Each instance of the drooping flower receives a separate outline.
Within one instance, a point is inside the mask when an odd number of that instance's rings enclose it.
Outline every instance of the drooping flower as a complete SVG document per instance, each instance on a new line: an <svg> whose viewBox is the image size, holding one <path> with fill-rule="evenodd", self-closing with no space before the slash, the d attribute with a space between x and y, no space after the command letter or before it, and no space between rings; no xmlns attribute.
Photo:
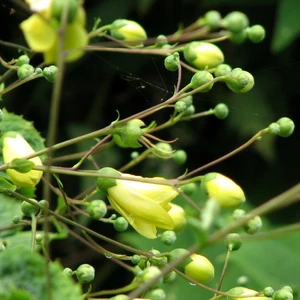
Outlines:
<svg viewBox="0 0 300 300"><path fill-rule="evenodd" d="M71 0L67 1L63 0L27 0L26 2L35 13L20 24L26 40L30 48L34 51L43 53L46 63L52 63L56 62L58 54L58 44L60 25L60 17L64 10L65 5L68 1L68 14L69 18L64 31L63 50L68 50L66 57L67 62L73 61L79 58L83 55L83 51L82 47L86 46L88 42L88 35L85 28L86 18L84 9L79 5L77 0Z"/></svg>
<svg viewBox="0 0 300 300"><path fill-rule="evenodd" d="M134 180L127 180L97 177L97 189L106 194L113 208L124 217L135 230L142 235L150 239L156 239L157 227L163 229L172 230L174 227L174 222L168 212L171 208L170 202L179 194L171 187L166 185L137 181L143 177L126 174L123 174L111 168L103 168L98 171L103 175L118 176L129 176ZM152 179L164 179L158 177Z"/></svg>
<svg viewBox="0 0 300 300"><path fill-rule="evenodd" d="M15 159L24 157L36 153L33 149L29 144L22 136L22 135L16 132L6 132L3 136L3 149L2 151L4 163L10 163ZM38 184L42 176L43 172L36 170L30 170L29 172L23 173L17 171L13 169L7 169L6 172L9 177L15 185L22 187L33 187ZM33 165L41 166L43 161L37 156L27 160L35 164Z"/></svg>

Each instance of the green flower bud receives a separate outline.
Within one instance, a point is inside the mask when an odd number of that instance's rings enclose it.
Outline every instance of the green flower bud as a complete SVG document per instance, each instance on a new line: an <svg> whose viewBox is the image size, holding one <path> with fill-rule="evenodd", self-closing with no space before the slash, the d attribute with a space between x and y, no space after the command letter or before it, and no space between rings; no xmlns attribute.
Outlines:
<svg viewBox="0 0 300 300"><path fill-rule="evenodd" d="M25 201L23 201L21 205L21 210L24 215L30 217L32 214L35 215L39 212L39 208L36 206L29 203ZM38 204L38 201L34 199L29 199L31 200L37 204Z"/></svg>
<svg viewBox="0 0 300 300"><path fill-rule="evenodd" d="M158 256L161 254L160 251L159 251L155 249L151 249L149 252L153 253L155 255L149 259L150 264L152 265L160 268L164 266L163 262L164 263L167 263L167 257L165 256Z"/></svg>
<svg viewBox="0 0 300 300"><path fill-rule="evenodd" d="M293 294L286 290L282 289L277 291L273 294L272 299L275 300L293 300Z"/></svg>
<svg viewBox="0 0 300 300"><path fill-rule="evenodd" d="M49 207L49 202L46 200L40 200L39 203L43 208L48 209Z"/></svg>
<svg viewBox="0 0 300 300"><path fill-rule="evenodd" d="M171 208L168 212L174 223L174 227L173 230L174 232L178 232L182 231L185 227L187 222L186 220L186 216L185 212L182 207L179 206L175 204L171 203Z"/></svg>
<svg viewBox="0 0 300 300"><path fill-rule="evenodd" d="M204 85L208 83L214 79L214 78L212 74L206 71L198 71L198 72L194 74L191 80L191 86L194 90L195 89ZM213 86L213 82L203 89L199 91L201 92L208 92Z"/></svg>
<svg viewBox="0 0 300 300"><path fill-rule="evenodd" d="M159 35L156 40L156 45L161 47L162 46L166 45L167 43L168 45L168 41L166 36L164 35Z"/></svg>
<svg viewBox="0 0 300 300"><path fill-rule="evenodd" d="M58 68L54 65L50 65L52 66L45 67L43 70L43 75L47 81L51 82L52 84L56 79L58 71Z"/></svg>
<svg viewBox="0 0 300 300"><path fill-rule="evenodd" d="M258 292L254 290L243 287L235 287L226 292L226 293L234 295L231 297L227 297L228 300L241 300L245 299L250 300L266 300L270 299L263 296L258 296ZM248 296L246 297L238 297L240 296Z"/></svg>
<svg viewBox="0 0 300 300"><path fill-rule="evenodd" d="M247 40L247 35L246 30L243 30L243 31L236 33L231 32L229 35L229 39L234 43L237 44L241 44Z"/></svg>
<svg viewBox="0 0 300 300"><path fill-rule="evenodd" d="M166 57L164 61L165 68L169 71L177 71L180 61L180 57L178 52L176 52Z"/></svg>
<svg viewBox="0 0 300 300"><path fill-rule="evenodd" d="M192 42L188 44L187 44L184 49L184 56L187 62L191 64L197 68L202 70L216 67L224 61L224 56L221 50L215 45L210 43L202 42Z"/></svg>
<svg viewBox="0 0 300 300"><path fill-rule="evenodd" d="M141 145L138 141L143 134L143 130L140 128L145 126L144 122L138 119L133 119L124 124L118 125L113 129L112 129L111 133L113 134L113 138L117 145L124 148L137 148L141 147Z"/></svg>
<svg viewBox="0 0 300 300"><path fill-rule="evenodd" d="M181 99L180 101L184 101L187 107L191 106L193 103L193 96L191 95L187 96L186 97Z"/></svg>
<svg viewBox="0 0 300 300"><path fill-rule="evenodd" d="M255 217L251 219L245 224L244 229L246 233L250 234L254 234L258 232L261 229L262 225L262 221L260 217L259 216L255 216Z"/></svg>
<svg viewBox="0 0 300 300"><path fill-rule="evenodd" d="M131 156L131 159L137 159L135 158L139 157L139 152L137 151L133 151L130 156Z"/></svg>
<svg viewBox="0 0 300 300"><path fill-rule="evenodd" d="M181 113L185 111L186 111L187 107L186 103L184 101L180 100L176 102L174 106L175 110L177 113Z"/></svg>
<svg viewBox="0 0 300 300"><path fill-rule="evenodd" d="M225 16L221 23L222 23L223 26L228 30L235 33L238 33L242 31L248 27L249 23L248 17L243 13L238 11L234 11Z"/></svg>
<svg viewBox="0 0 300 300"><path fill-rule="evenodd" d="M270 133L274 135L278 135L280 131L280 125L276 123L271 123L268 128L269 132Z"/></svg>
<svg viewBox="0 0 300 300"><path fill-rule="evenodd" d="M102 177L97 177L96 182L97 190L107 195L107 189L109 189L109 188L117 185L116 180L116 179L106 177L100 178ZM106 168L101 168L98 172L99 174L109 176L120 176L120 173L114 169L109 167L104 167Z"/></svg>
<svg viewBox="0 0 300 300"><path fill-rule="evenodd" d="M114 224L113 222L114 227L117 231L121 232L125 231L128 227L128 223L124 217L118 217L115 221L114 219Z"/></svg>
<svg viewBox="0 0 300 300"><path fill-rule="evenodd" d="M177 234L173 231L167 230L169 231L164 231L161 236L161 241L166 245L171 245L175 243L177 238L176 235Z"/></svg>
<svg viewBox="0 0 300 300"><path fill-rule="evenodd" d="M136 265L140 263L141 260L140 255L134 254L131 259L131 262Z"/></svg>
<svg viewBox="0 0 300 300"><path fill-rule="evenodd" d="M19 158L15 158L9 163L8 167L17 171L21 173L25 173L30 172L35 165L33 162L26 159Z"/></svg>
<svg viewBox="0 0 300 300"><path fill-rule="evenodd" d="M28 64L24 64L20 66L17 71L18 78L21 80L23 80L29 77L34 74L34 67L32 65Z"/></svg>
<svg viewBox="0 0 300 300"><path fill-rule="evenodd" d="M285 290L291 293L292 295L293 293L293 288L292 290L291 286L285 286L280 290Z"/></svg>
<svg viewBox="0 0 300 300"><path fill-rule="evenodd" d="M265 287L263 290L263 295L267 297L272 297L274 293L274 289L271 287Z"/></svg>
<svg viewBox="0 0 300 300"><path fill-rule="evenodd" d="M166 295L163 289L157 288L159 289L154 289L146 292L144 297L146 298L144 299L159 300L164 300L166 299Z"/></svg>
<svg viewBox="0 0 300 300"><path fill-rule="evenodd" d="M66 275L71 276L73 275L73 273L72 269L68 268L65 268L63 271Z"/></svg>
<svg viewBox="0 0 300 300"><path fill-rule="evenodd" d="M15 215L12 219L12 223L15 224L19 224L21 221L21 217L16 215L16 217Z"/></svg>
<svg viewBox="0 0 300 300"><path fill-rule="evenodd" d="M110 32L111 36L117 39L122 41L127 42L133 45L137 45L142 43L147 39L147 35L145 31L141 25L134 21L123 19L119 19L114 21L111 25Z"/></svg>
<svg viewBox="0 0 300 300"><path fill-rule="evenodd" d="M107 207L104 201L102 200L94 200L90 202L87 208L87 211L90 216L94 219L98 220L102 218L106 215L107 211Z"/></svg>
<svg viewBox="0 0 300 300"><path fill-rule="evenodd" d="M42 74L43 72L44 71L40 68L36 68L35 71L36 74Z"/></svg>
<svg viewBox="0 0 300 300"><path fill-rule="evenodd" d="M188 106L188 107L184 113L184 116L190 116L194 114L195 113L195 109L194 105L192 105Z"/></svg>
<svg viewBox="0 0 300 300"><path fill-rule="evenodd" d="M25 64L29 64L30 60L30 58L26 55L22 55L18 57L17 62L16 62L18 66L21 66Z"/></svg>
<svg viewBox="0 0 300 300"><path fill-rule="evenodd" d="M52 17L60 22L65 9L68 9L68 17L67 21L68 23L72 23L75 19L76 18L79 6L79 4L77 0L53 0L51 10Z"/></svg>
<svg viewBox="0 0 300 300"><path fill-rule="evenodd" d="M250 27L249 27L246 29L247 35L250 41L254 43L259 43L263 40L264 40L266 34L265 31L264 27L263 27L260 25L254 25Z"/></svg>
<svg viewBox="0 0 300 300"><path fill-rule="evenodd" d="M241 276L237 279L237 284L240 286L244 287L248 286L249 282L249 278L247 276L243 275Z"/></svg>
<svg viewBox="0 0 300 300"><path fill-rule="evenodd" d="M4 252L6 248L3 242L0 241L0 253Z"/></svg>
<svg viewBox="0 0 300 300"><path fill-rule="evenodd" d="M115 296L111 298L108 299L112 300L129 300L129 297L125 295L120 294L120 295Z"/></svg>
<svg viewBox="0 0 300 300"><path fill-rule="evenodd" d="M186 194L186 195L190 195L194 194L194 191L195 193L197 187L196 184L197 183L192 182L194 183L189 183L182 186L181 187L182 192Z"/></svg>
<svg viewBox="0 0 300 300"><path fill-rule="evenodd" d="M231 66L227 64L221 64L217 66L214 72L215 77L224 76L229 74L232 70Z"/></svg>
<svg viewBox="0 0 300 300"><path fill-rule="evenodd" d="M173 154L173 158L176 163L180 164L184 164L186 162L187 158L187 153L183 150L178 150Z"/></svg>
<svg viewBox="0 0 300 300"><path fill-rule="evenodd" d="M87 264L83 264L79 266L75 272L77 278L79 282L83 284L88 283L89 283L94 280L95 276L95 270L91 265Z"/></svg>
<svg viewBox="0 0 300 300"><path fill-rule="evenodd" d="M232 234L228 234L225 239L225 243L229 251L233 251L237 250L241 247L242 243L240 235L236 233L230 233Z"/></svg>
<svg viewBox="0 0 300 300"><path fill-rule="evenodd" d="M245 216L246 212L242 209L235 209L232 214L233 221L234 220L238 220Z"/></svg>
<svg viewBox="0 0 300 300"><path fill-rule="evenodd" d="M208 11L204 16L204 20L206 25L209 26L212 30L216 29L220 26L221 20L221 15L218 11L212 10L213 11Z"/></svg>
<svg viewBox="0 0 300 300"><path fill-rule="evenodd" d="M141 282L146 282L160 275L161 275L161 271L158 267L154 266L149 266L151 267L148 267L144 270L141 273L138 277ZM156 287L162 283L162 277L161 277L151 286L152 288Z"/></svg>
<svg viewBox="0 0 300 300"><path fill-rule="evenodd" d="M173 152L171 145L167 143L160 142L158 143L157 143L155 148L153 148L153 150L159 157L164 158L168 158L172 157L172 150Z"/></svg>
<svg viewBox="0 0 300 300"><path fill-rule="evenodd" d="M174 271L173 271L169 273L164 276L163 281L163 282L167 283L171 283L175 281L177 276L176 272Z"/></svg>
<svg viewBox="0 0 300 300"><path fill-rule="evenodd" d="M215 106L214 111L215 116L219 119L224 119L228 116L229 110L226 104L222 103L220 103Z"/></svg>
<svg viewBox="0 0 300 300"><path fill-rule="evenodd" d="M254 79L252 75L248 72L244 71L240 68L234 68L231 73L229 73L225 79L225 83L229 89L236 93L243 93L247 92L253 88L254 84Z"/></svg>
<svg viewBox="0 0 300 300"><path fill-rule="evenodd" d="M243 190L236 183L227 177L221 174L217 173L207 173L203 178L201 182L201 187L203 191L207 194L210 199L215 199L219 204L221 208L234 208L238 206L243 203L246 199Z"/></svg>
<svg viewBox="0 0 300 300"><path fill-rule="evenodd" d="M283 117L276 122L279 126L280 127L280 131L279 131L278 135L282 137L286 137L290 136L293 132L295 127L294 122L290 119L286 117Z"/></svg>
<svg viewBox="0 0 300 300"><path fill-rule="evenodd" d="M39 245L41 243L43 239L43 235L38 233L37 235L36 233L35 240Z"/></svg>

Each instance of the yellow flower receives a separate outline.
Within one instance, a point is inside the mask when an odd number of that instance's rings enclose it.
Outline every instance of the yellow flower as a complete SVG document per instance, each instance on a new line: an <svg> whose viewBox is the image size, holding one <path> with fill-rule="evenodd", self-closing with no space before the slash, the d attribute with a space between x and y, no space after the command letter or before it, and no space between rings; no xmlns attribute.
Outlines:
<svg viewBox="0 0 300 300"><path fill-rule="evenodd" d="M24 34L26 40L30 48L34 51L43 53L46 63L54 63L57 59L58 42L60 25L60 18L57 18L57 10L54 10L53 4L57 2L56 0L26 0L32 10L37 12L21 23L20 26ZM64 33L63 49L68 50L66 57L67 62L73 61L81 57L84 52L82 48L88 44L88 35L85 26L85 11L81 6L75 7L71 5L72 1L70 0L70 10L69 15L72 17L66 26Z"/></svg>
<svg viewBox="0 0 300 300"><path fill-rule="evenodd" d="M201 183L201 187L206 194L207 194L210 199L215 199L219 204L221 208L235 208L237 207L246 200L243 190L233 181L227 177L221 174L217 173L207 173L203 178Z"/></svg>
<svg viewBox="0 0 300 300"><path fill-rule="evenodd" d="M3 157L4 163L9 163L15 159L30 155L35 152L25 139L22 136L22 135L16 132L8 132L3 135ZM43 172L36 170L32 170L26 173L21 173L13 169L7 169L6 172L9 177L15 185L22 187L34 187L40 180L42 176ZM32 162L37 166L42 165L41 159L37 156L28 160Z"/></svg>
<svg viewBox="0 0 300 300"><path fill-rule="evenodd" d="M97 189L106 194L113 208L124 217L135 230L142 235L150 239L155 239L157 231L156 227L171 230L174 228L174 223L168 212L171 208L169 202L173 200L178 194L172 187L164 185L130 180L126 180L106 178L99 178L97 180ZM99 170L99 174L114 176L128 176L136 180L140 179L142 177L119 173L119 172L111 168L103 168ZM158 177L155 179L164 179Z"/></svg>

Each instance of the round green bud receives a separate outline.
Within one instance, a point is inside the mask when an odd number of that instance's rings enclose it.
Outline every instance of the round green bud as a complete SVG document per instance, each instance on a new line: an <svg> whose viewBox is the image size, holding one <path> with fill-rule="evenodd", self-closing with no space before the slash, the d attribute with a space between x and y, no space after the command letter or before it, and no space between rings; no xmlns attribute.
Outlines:
<svg viewBox="0 0 300 300"><path fill-rule="evenodd" d="M215 69L214 73L215 77L224 76L228 75L232 70L231 66L227 64L222 64L218 65Z"/></svg>
<svg viewBox="0 0 300 300"><path fill-rule="evenodd" d="M204 16L204 20L206 25L209 26L212 30L216 29L220 26L221 18L222 18L220 13L218 11L212 10L213 11L208 11Z"/></svg>
<svg viewBox="0 0 300 300"><path fill-rule="evenodd" d="M198 88L208 83L214 79L213 75L210 73L206 71L198 71L198 72L194 74L191 80L191 87L194 89ZM210 83L208 86L201 90L199 91L202 92L208 92L213 87L213 83Z"/></svg>
<svg viewBox="0 0 300 300"><path fill-rule="evenodd" d="M117 185L116 179L111 178L107 177L97 177L96 182L97 190L107 195L108 193L107 191L109 188ZM120 173L114 169L110 167L105 167L98 170L98 172L99 174L109 176L120 176Z"/></svg>
<svg viewBox="0 0 300 300"><path fill-rule="evenodd" d="M260 25L254 25L250 27L249 27L246 29L247 35L250 41L254 43L259 43L264 40L266 34L265 31L264 27L263 27Z"/></svg>
<svg viewBox="0 0 300 300"><path fill-rule="evenodd" d="M94 280L95 276L95 270L91 265L87 264L83 264L79 266L75 272L77 278L79 282L83 284L88 283L89 283Z"/></svg>
<svg viewBox="0 0 300 300"><path fill-rule="evenodd" d="M194 96L191 95L187 96L181 99L180 101L184 101L187 107L191 106L193 103L193 97Z"/></svg>
<svg viewBox="0 0 300 300"><path fill-rule="evenodd" d="M141 260L140 255L134 254L131 258L131 262L135 265L139 264Z"/></svg>
<svg viewBox="0 0 300 300"><path fill-rule="evenodd" d="M219 119L224 119L228 116L229 110L226 104L222 103L220 103L215 106L214 111L215 116Z"/></svg>
<svg viewBox="0 0 300 300"><path fill-rule="evenodd" d="M32 214L35 215L39 212L39 208L37 206L33 205L32 204L25 201L23 201L21 205L21 210L24 215L30 217ZM38 204L38 201L34 199L29 199L31 200L35 203Z"/></svg>
<svg viewBox="0 0 300 300"><path fill-rule="evenodd" d="M240 235L236 233L229 233L225 238L225 244L228 250L231 251L235 251L239 249L241 247L242 243Z"/></svg>
<svg viewBox="0 0 300 300"><path fill-rule="evenodd" d="M263 290L263 295L267 297L271 297L270 298L272 297L274 293L274 289L271 287L265 287Z"/></svg>
<svg viewBox="0 0 300 300"><path fill-rule="evenodd" d="M173 155L172 150L173 152L171 145L167 143L162 142L158 142L160 143L157 143L155 148L153 148L153 150L159 157L164 158L171 158Z"/></svg>
<svg viewBox="0 0 300 300"><path fill-rule="evenodd" d="M261 229L262 225L262 221L260 217L259 216L255 216L246 223L244 227L245 232L249 234L254 234L256 233Z"/></svg>
<svg viewBox="0 0 300 300"><path fill-rule="evenodd" d="M278 135L280 131L280 125L276 123L271 123L268 128L269 132L270 133L274 135Z"/></svg>
<svg viewBox="0 0 300 300"><path fill-rule="evenodd" d="M112 300L129 300L129 297L125 295L121 294L116 296L115 296L111 298L108 299Z"/></svg>
<svg viewBox="0 0 300 300"><path fill-rule="evenodd" d="M93 200L88 204L87 211L90 216L94 219L98 220L102 218L106 215L107 211L107 207L104 201L102 200Z"/></svg>
<svg viewBox="0 0 300 300"><path fill-rule="evenodd" d="M125 231L128 227L128 223L126 219L123 217L118 217L113 223L114 227L117 231L121 232Z"/></svg>
<svg viewBox="0 0 300 300"><path fill-rule="evenodd" d="M289 137L293 132L295 127L294 122L290 119L286 117L283 117L276 122L279 126L280 127L280 131L279 131L278 135L282 137Z"/></svg>
<svg viewBox="0 0 300 300"><path fill-rule="evenodd" d="M174 227L173 230L174 232L178 232L182 231L185 227L187 222L186 220L186 216L185 212L181 206L171 203L171 208L168 212L174 223Z"/></svg>
<svg viewBox="0 0 300 300"><path fill-rule="evenodd" d="M73 275L73 273L72 269L71 269L67 267L66 269L65 267L63 271L66 275L71 276Z"/></svg>
<svg viewBox="0 0 300 300"><path fill-rule="evenodd" d="M51 82L52 84L56 79L58 71L58 68L54 65L50 65L52 66L45 67L43 70L43 75L47 81Z"/></svg>
<svg viewBox="0 0 300 300"><path fill-rule="evenodd" d="M16 62L18 66L21 66L25 64L29 64L30 60L30 58L26 55L22 55L18 57L17 62Z"/></svg>
<svg viewBox="0 0 300 300"><path fill-rule="evenodd" d="M140 44L147 39L147 35L143 27L139 24L137 22L125 19L117 19L111 24L110 33L113 38L126 42L127 42L133 45L137 45Z"/></svg>
<svg viewBox="0 0 300 300"><path fill-rule="evenodd" d="M248 17L243 13L238 11L234 11L226 15L222 21L222 25L228 30L235 33L238 33L242 31L248 27L249 23Z"/></svg>
<svg viewBox="0 0 300 300"><path fill-rule="evenodd" d="M44 209L48 209L49 207L49 202L46 200L40 200L39 203Z"/></svg>
<svg viewBox="0 0 300 300"><path fill-rule="evenodd" d="M68 9L68 17L67 21L68 23L72 23L75 19L78 11L79 6L79 2L76 0L53 0L51 10L52 17L60 22L65 9Z"/></svg>
<svg viewBox="0 0 300 300"><path fill-rule="evenodd" d="M229 89L236 93L244 93L249 91L253 88L254 84L254 79L252 75L248 72L244 71L240 68L237 68L233 69L231 73L230 73L226 76L225 81L226 84Z"/></svg>
<svg viewBox="0 0 300 300"><path fill-rule="evenodd" d="M40 68L36 68L35 71L36 74L42 74L43 72L44 71Z"/></svg>
<svg viewBox="0 0 300 300"><path fill-rule="evenodd" d="M135 158L139 157L139 152L138 151L135 151L131 152L131 153L130 157L131 155L131 159L137 159Z"/></svg>
<svg viewBox="0 0 300 300"><path fill-rule="evenodd" d="M245 216L246 213L245 210L241 209L235 209L232 214L232 219L234 220L238 220Z"/></svg>
<svg viewBox="0 0 300 300"><path fill-rule="evenodd" d="M187 159L187 155L186 151L182 150L178 150L173 154L173 158L175 162L179 164L183 164L185 163Z"/></svg>
<svg viewBox="0 0 300 300"><path fill-rule="evenodd" d="M161 235L161 241L166 245L171 245L175 243L177 238L175 232L170 230L166 230L168 231L164 231Z"/></svg>
<svg viewBox="0 0 300 300"><path fill-rule="evenodd" d="M229 34L229 38L232 42L236 44L240 44L244 43L247 39L247 35L246 30L243 30L243 31L236 33L232 32Z"/></svg>
<svg viewBox="0 0 300 300"><path fill-rule="evenodd" d="M178 69L180 58L179 53L177 52L174 53L166 57L164 61L165 68L169 71L177 71Z"/></svg>
<svg viewBox="0 0 300 300"><path fill-rule="evenodd" d="M272 299L275 300L293 300L293 294L286 290L282 289L281 289L277 291L273 294Z"/></svg>
<svg viewBox="0 0 300 300"><path fill-rule="evenodd" d="M221 50L215 45L210 43L202 42L192 42L188 44L187 44L184 49L184 56L187 62L191 64L197 68L202 70L216 67L224 61L224 56Z"/></svg>
<svg viewBox="0 0 300 300"><path fill-rule="evenodd" d="M144 296L145 299L158 300L164 300L166 299L166 295L163 289L157 288L158 289L154 289L146 292Z"/></svg>
<svg viewBox="0 0 300 300"><path fill-rule="evenodd" d="M161 47L162 46L166 45L167 43L168 45L168 40L166 36L164 35L159 35L158 37L157 35L156 41L156 45Z"/></svg>
<svg viewBox="0 0 300 300"><path fill-rule="evenodd" d="M195 113L195 109L194 105L192 105L188 106L188 107L184 113L184 116L190 116L194 114Z"/></svg>
<svg viewBox="0 0 300 300"><path fill-rule="evenodd" d="M3 242L0 241L0 253L5 251L6 248Z"/></svg>
<svg viewBox="0 0 300 300"><path fill-rule="evenodd" d="M149 266L151 267L148 267L141 272L141 274L139 274L139 278L141 282L146 282L153 279L153 278L157 277L161 275L161 271L158 267L154 266ZM162 283L162 277L158 277L160 278L151 286L152 288L156 287Z"/></svg>
<svg viewBox="0 0 300 300"><path fill-rule="evenodd" d="M163 262L164 263L167 263L167 257L165 256L158 256L160 255L160 251L159 251L155 249L152 249L148 252L153 253L154 256L149 259L150 264L152 265L160 268L164 266Z"/></svg>
<svg viewBox="0 0 300 300"><path fill-rule="evenodd" d="M32 65L28 64L24 64L20 66L17 71L18 78L21 80L23 80L29 77L34 74L34 67Z"/></svg>
<svg viewBox="0 0 300 300"><path fill-rule="evenodd" d="M165 275L163 279L163 282L167 283L171 283L175 281L177 276L176 272L175 271L171 271L171 272Z"/></svg>
<svg viewBox="0 0 300 300"><path fill-rule="evenodd" d="M179 100L175 103L174 108L177 113L181 113L185 111L186 111L187 107L186 103L183 101L181 100Z"/></svg>
<svg viewBox="0 0 300 300"><path fill-rule="evenodd" d="M291 293L292 294L293 294L293 290L291 286L285 286L280 290L285 290Z"/></svg>
<svg viewBox="0 0 300 300"><path fill-rule="evenodd" d="M41 243L43 239L43 235L38 233L37 235L36 233L35 239L38 244L40 244Z"/></svg>
<svg viewBox="0 0 300 300"><path fill-rule="evenodd" d="M21 217L17 215L12 218L12 223L15 224L19 224L21 221Z"/></svg>
<svg viewBox="0 0 300 300"><path fill-rule="evenodd" d="M241 276L237 279L237 283L239 286L243 286L244 287L248 286L249 282L249 278L247 276L243 275Z"/></svg>
<svg viewBox="0 0 300 300"><path fill-rule="evenodd" d="M192 182L194 183L189 183L182 186L181 187L182 192L186 194L187 195L191 195L195 193L196 189L197 188L196 183Z"/></svg>

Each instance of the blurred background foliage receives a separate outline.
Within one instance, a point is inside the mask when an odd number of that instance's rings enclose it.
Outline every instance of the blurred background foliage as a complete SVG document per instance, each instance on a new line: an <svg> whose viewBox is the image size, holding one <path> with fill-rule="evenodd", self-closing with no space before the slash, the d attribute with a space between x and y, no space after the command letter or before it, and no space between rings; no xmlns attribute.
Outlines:
<svg viewBox="0 0 300 300"><path fill-rule="evenodd" d="M197 111L207 110L222 101L230 107L230 116L224 120L218 120L214 117L207 117L180 124L156 135L166 140L179 139L173 145L174 149L185 149L189 155L185 166L174 166L174 162L152 159L134 168L129 172L146 176L159 175L174 178L183 173L185 169L192 170L231 151L243 143L258 131L284 116L294 120L297 129L290 138L266 137L238 155L208 170L223 173L238 182L243 188L251 205L256 206L277 195L300 181L299 170L300 133L298 129L300 116L299 91L300 53L300 25L299 20L300 2L293 0L208 0L204 1L194 0L85 0L88 17L88 28L91 29L95 18L100 17L104 25L120 17L137 21L145 28L149 36L174 33L180 26L187 26L209 10L218 10L223 16L232 11L239 10L247 14L251 25L260 24L266 28L267 38L260 44L245 43L240 45L225 40L220 45L225 55L225 62L234 67L239 67L253 73L256 83L254 89L245 95L234 94L221 84L216 84L209 93L196 95L193 100ZM176 75L165 70L163 64L163 57L97 52L89 52L79 61L68 65L64 84L59 122L58 142L101 128L116 119L118 110L122 118L152 106L171 96L177 80ZM238 253L234 253L228 273L225 278L225 287L229 288L235 286L238 276L249 275L254 288L260 289L267 285L275 284L274 289L295 282L297 268L292 264L299 252L299 234L286 238L246 243ZM14 113L21 114L28 120L33 120L37 129L46 137L52 85L41 79L18 88L3 97L1 106ZM123 273L113 264L83 246L79 247L71 238L68 244L54 243L54 253L62 258L62 262L66 265L95 262L98 267L98 288L118 287L120 283L129 282L131 277L115 275ZM17 25L29 15L20 1L0 1L0 16L3 26L0 33L0 40L26 45ZM130 150L112 148L97 157L99 166L122 167L130 158ZM296 204L269 216L270 227L297 222L300 217L300 205ZM184 299L188 292L192 299L199 299L200 290L183 281L182 285L176 284L170 287L175 294L168 299ZM86 179L62 178L66 190L75 195L93 183ZM147 250L158 245L129 232L122 238ZM222 245L209 248L205 254L221 267L225 253ZM16 49L0 45L0 55L7 61L18 56ZM93 143L89 141L60 152L59 155L85 150ZM182 247L188 247L194 238L190 233L181 235L176 245ZM171 111L166 111L156 114L157 123L167 119ZM101 233L112 231L110 226L90 224ZM192 74L184 70L182 84L188 83ZM32 63L41 63L41 57L36 54ZM153 117L145 120L148 125Z"/></svg>

